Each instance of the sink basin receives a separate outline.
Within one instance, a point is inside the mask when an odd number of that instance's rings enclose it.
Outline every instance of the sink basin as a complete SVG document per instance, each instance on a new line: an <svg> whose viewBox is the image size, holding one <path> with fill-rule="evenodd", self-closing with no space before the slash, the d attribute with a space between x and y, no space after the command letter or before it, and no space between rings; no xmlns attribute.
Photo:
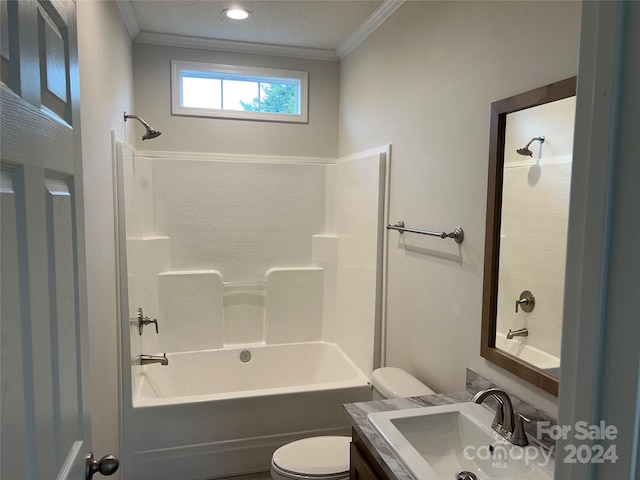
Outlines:
<svg viewBox="0 0 640 480"><path fill-rule="evenodd" d="M514 446L491 429L493 413L481 405L471 402L448 405L372 413L368 415L369 421L382 436L415 480L454 480L461 471L472 472L478 480L501 479L553 479L554 460L545 452L534 446L520 447Z"/></svg>

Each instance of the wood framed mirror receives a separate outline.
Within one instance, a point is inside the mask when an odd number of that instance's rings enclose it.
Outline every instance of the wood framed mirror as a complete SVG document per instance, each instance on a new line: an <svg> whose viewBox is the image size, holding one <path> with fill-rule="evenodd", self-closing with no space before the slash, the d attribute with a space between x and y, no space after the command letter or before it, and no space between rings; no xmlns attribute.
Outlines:
<svg viewBox="0 0 640 480"><path fill-rule="evenodd" d="M575 113L576 76L492 103L491 111L482 315L481 356L557 397L559 384L559 357L566 246L566 224L572 154L573 124Z"/></svg>

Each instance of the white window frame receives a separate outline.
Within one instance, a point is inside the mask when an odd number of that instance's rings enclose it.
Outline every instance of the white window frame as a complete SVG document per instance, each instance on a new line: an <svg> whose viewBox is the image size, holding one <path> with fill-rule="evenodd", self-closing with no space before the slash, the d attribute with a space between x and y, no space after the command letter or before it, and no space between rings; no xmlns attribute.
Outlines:
<svg viewBox="0 0 640 480"><path fill-rule="evenodd" d="M176 115L242 119L294 123L308 123L308 72L300 71L214 64L198 62L171 60L171 71L172 114ZM203 72L209 72L224 79L225 73L230 76L237 75L245 77L258 77L265 80L292 79L300 81L299 104L300 113L296 114L228 110L193 107L186 107L181 105L181 74L183 70Z"/></svg>

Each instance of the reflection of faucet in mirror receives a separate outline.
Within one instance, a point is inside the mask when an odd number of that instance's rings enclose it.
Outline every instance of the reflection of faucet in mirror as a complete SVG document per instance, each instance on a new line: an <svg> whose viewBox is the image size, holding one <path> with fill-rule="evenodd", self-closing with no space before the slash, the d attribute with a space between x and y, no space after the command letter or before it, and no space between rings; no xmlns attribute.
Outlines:
<svg viewBox="0 0 640 480"><path fill-rule="evenodd" d="M525 156L529 156L532 157L533 153L529 148L532 142L536 141L540 141L540 144L544 143L545 139L545 135L540 135L540 136L532 138L526 145L525 147L516 150L518 154Z"/></svg>
<svg viewBox="0 0 640 480"><path fill-rule="evenodd" d="M528 335L528 329L526 328L522 328L520 329L512 331L510 328L506 336L506 338L510 340L514 338L515 337L527 337Z"/></svg>

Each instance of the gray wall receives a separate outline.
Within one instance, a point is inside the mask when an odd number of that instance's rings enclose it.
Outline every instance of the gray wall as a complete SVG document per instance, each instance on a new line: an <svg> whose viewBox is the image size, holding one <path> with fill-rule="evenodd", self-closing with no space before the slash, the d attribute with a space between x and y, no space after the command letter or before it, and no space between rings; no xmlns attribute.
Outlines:
<svg viewBox="0 0 640 480"><path fill-rule="evenodd" d="M162 136L152 141L141 142L142 126L136 132L135 139L129 139L130 143L140 149L187 152L238 153L264 155L324 157L336 158L337 153L337 127L339 64L335 62L319 61L210 51L139 44L134 44L136 112L155 128L162 130ZM171 116L170 60L182 60L246 66L309 71L309 124L282 123L180 116Z"/></svg>
<svg viewBox="0 0 640 480"><path fill-rule="evenodd" d="M405 368L437 391L463 390L467 366L519 394L551 413L557 412L557 399L532 387L482 359L479 355L490 108L490 103L577 74L581 5L577 2L407 2L341 63L339 152L341 156L385 143L393 144L391 171L390 222L404 220L409 227L450 230L459 225L465 229L465 240L460 250L454 242L406 234L403 241L394 231L389 236L388 364Z"/></svg>
<svg viewBox="0 0 640 480"><path fill-rule="evenodd" d="M77 2L79 62L81 91L83 175L84 186L89 325L90 384L93 450L98 458L107 453L119 454L119 441L117 347L116 293L115 282L114 226L111 144L111 130L115 130L119 137L123 138L125 125L122 118L123 111L130 109L133 103L133 73L131 42L115 2L82 2Z"/></svg>

